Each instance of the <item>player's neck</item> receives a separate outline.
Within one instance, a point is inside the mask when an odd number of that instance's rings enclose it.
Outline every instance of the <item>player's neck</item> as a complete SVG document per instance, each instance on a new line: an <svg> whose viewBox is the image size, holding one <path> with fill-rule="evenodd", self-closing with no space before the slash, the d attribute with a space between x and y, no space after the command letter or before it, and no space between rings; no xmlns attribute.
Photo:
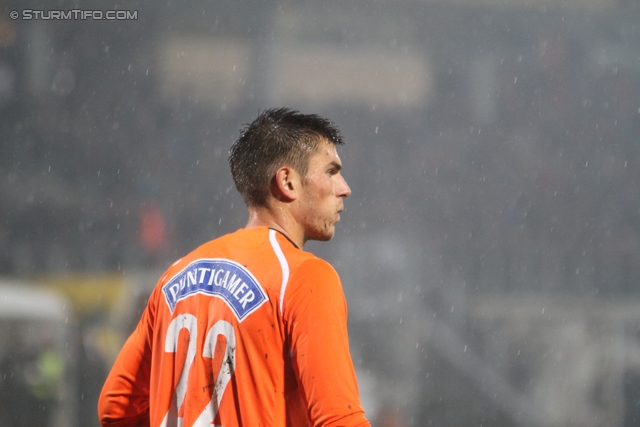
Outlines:
<svg viewBox="0 0 640 427"><path fill-rule="evenodd" d="M265 226L277 230L283 234L293 243L299 248L302 248L305 242L304 234L301 228L287 209L275 207L275 208L258 207L260 208L249 207L249 219L247 223L246 228Z"/></svg>

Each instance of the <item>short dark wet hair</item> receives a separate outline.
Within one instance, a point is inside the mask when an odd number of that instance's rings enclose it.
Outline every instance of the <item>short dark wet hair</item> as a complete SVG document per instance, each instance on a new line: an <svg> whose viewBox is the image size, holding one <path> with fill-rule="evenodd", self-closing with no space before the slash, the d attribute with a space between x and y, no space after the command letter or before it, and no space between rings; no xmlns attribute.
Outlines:
<svg viewBox="0 0 640 427"><path fill-rule="evenodd" d="M314 114L305 114L286 108L266 109L251 123L243 126L239 137L233 144L230 150L229 163L235 185L247 206L265 206L268 199L270 183L278 169L283 166L291 167L304 177L307 173L310 156L317 151L320 143L325 140L338 146L344 143L339 130L329 120Z"/></svg>

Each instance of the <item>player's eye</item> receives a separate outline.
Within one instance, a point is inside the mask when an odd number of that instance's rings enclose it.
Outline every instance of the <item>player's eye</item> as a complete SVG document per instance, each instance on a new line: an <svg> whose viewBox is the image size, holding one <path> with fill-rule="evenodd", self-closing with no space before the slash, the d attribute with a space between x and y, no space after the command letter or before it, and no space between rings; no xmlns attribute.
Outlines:
<svg viewBox="0 0 640 427"><path fill-rule="evenodd" d="M341 165L337 164L332 164L327 166L327 170L326 173L332 176L335 175L339 174L342 168Z"/></svg>

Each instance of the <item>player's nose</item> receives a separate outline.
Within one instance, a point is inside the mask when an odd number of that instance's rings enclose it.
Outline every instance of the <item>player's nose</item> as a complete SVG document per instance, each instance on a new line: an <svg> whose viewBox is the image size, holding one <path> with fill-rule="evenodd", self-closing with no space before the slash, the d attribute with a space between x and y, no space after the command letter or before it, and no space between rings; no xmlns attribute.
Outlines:
<svg viewBox="0 0 640 427"><path fill-rule="evenodd" d="M349 197L351 194L351 189L342 175L340 175L339 178L338 188L337 195L338 197L345 198Z"/></svg>

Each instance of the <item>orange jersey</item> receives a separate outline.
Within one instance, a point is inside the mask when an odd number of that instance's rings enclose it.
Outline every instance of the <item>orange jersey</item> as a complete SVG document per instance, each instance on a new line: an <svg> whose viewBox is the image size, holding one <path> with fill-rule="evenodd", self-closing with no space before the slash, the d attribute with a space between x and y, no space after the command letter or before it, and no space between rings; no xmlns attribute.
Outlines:
<svg viewBox="0 0 640 427"><path fill-rule="evenodd" d="M298 248L280 233L265 226L240 230L205 244L172 265L159 281L136 329L129 338L115 362L102 391L98 407L100 420L103 426L265 426L369 426L360 403L356 379L348 346L346 302L338 275L328 263Z"/></svg>

